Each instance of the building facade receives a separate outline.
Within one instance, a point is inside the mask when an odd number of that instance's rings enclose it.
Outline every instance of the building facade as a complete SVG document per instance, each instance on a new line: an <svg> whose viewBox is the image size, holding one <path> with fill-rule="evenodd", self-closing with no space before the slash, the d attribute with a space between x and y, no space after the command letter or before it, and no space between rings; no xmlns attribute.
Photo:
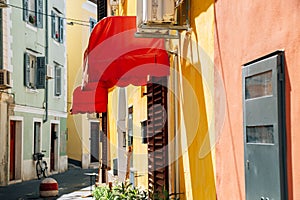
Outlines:
<svg viewBox="0 0 300 200"><path fill-rule="evenodd" d="M224 90L226 95L225 114L217 149L216 162L218 199L236 198L241 199L300 199L299 184L299 163L296 158L299 153L299 136L298 132L299 126L297 122L299 118L299 51L299 36L300 30L298 25L299 15L299 1L289 1L287 5L279 1L249 2L231 1L230 5L222 1L217 1L215 5L215 25L214 50L215 68L223 79Z"/></svg>
<svg viewBox="0 0 300 200"><path fill-rule="evenodd" d="M75 88L81 85L82 69L83 62L82 61L83 55L91 32L97 21L97 6L96 1L82 0L75 3L72 1L67 1L67 16L74 19L79 19L82 21L73 21L71 25L67 26L67 36L68 34L67 43L68 49L67 53L68 67L70 70L68 72L68 112L71 108L72 94ZM95 114L85 114L71 115L69 112L68 119L68 157L70 162L80 166L83 168L88 168L91 163L99 163L99 120Z"/></svg>
<svg viewBox="0 0 300 200"><path fill-rule="evenodd" d="M5 174L0 184L5 185L24 180L28 180L36 178L35 160L33 158L33 154L40 152L45 152L45 159L48 164L48 169L49 173L58 173L67 170L67 156L66 151L67 129L66 125L67 111L66 99L67 91L66 39L65 28L66 8L65 1L35 1L31 0L17 1L12 0L7 2L8 6L3 14L7 19L6 31L8 35L5 40L6 48L2 48L7 55L7 61L6 65L11 77L11 89L8 90L13 101L8 105L6 133L6 144L1 147L6 149L5 151L7 162L3 167Z"/></svg>
<svg viewBox="0 0 300 200"><path fill-rule="evenodd" d="M299 100L298 68L299 58L299 28L297 24L299 17L299 2L290 0L288 4L277 1L252 2L242 1L195 1L191 0L177 1L135 0L137 1L124 1L102 1L114 15L137 16L137 37L160 37L165 39L165 45L170 61L170 74L165 81L149 78L146 87L129 86L122 88L114 87L109 89L107 112L102 114L102 125L108 141L108 147L103 150L107 155L105 171L109 172L104 181L108 181L129 179L132 184L149 189L151 193L165 188L178 199L294 199L299 198L298 184L299 180L299 163L296 158L299 152L297 130L298 130ZM174 8L173 16L170 12L169 8ZM152 130L157 131L155 136L151 135ZM162 167L156 169L157 164Z"/></svg>

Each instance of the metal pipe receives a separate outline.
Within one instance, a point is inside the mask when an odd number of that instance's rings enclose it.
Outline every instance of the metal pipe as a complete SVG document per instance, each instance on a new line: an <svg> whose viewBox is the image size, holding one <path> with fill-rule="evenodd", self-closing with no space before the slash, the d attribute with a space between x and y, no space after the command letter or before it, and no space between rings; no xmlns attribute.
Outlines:
<svg viewBox="0 0 300 200"><path fill-rule="evenodd" d="M47 67L48 61L48 0L45 0L45 64ZM43 120L43 124L44 123L48 121L48 80L49 79L45 78L46 79L45 88L44 105L45 112L45 116Z"/></svg>

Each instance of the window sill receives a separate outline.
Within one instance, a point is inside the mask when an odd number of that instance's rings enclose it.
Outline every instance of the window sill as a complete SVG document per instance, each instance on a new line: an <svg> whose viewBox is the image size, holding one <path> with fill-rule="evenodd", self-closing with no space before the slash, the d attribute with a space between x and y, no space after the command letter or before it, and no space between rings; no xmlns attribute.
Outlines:
<svg viewBox="0 0 300 200"><path fill-rule="evenodd" d="M26 27L32 30L33 31L37 32L37 28L38 29L36 26L29 24L31 23L25 22L26 23Z"/></svg>
<svg viewBox="0 0 300 200"><path fill-rule="evenodd" d="M58 46L59 46L63 43L58 42L56 39L52 38L53 39L53 43L57 45Z"/></svg>
<svg viewBox="0 0 300 200"><path fill-rule="evenodd" d="M26 87L26 91L27 93L36 94L40 92L36 89Z"/></svg>
<svg viewBox="0 0 300 200"><path fill-rule="evenodd" d="M54 94L53 98L59 100L62 98L62 95L57 96L55 95Z"/></svg>

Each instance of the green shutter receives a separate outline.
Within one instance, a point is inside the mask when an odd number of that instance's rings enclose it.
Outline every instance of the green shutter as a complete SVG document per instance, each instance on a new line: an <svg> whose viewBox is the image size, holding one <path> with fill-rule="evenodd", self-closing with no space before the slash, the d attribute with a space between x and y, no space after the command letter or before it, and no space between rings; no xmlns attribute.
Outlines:
<svg viewBox="0 0 300 200"><path fill-rule="evenodd" d="M64 27L64 19L60 17L59 20L59 42L62 43L63 43L63 39Z"/></svg>
<svg viewBox="0 0 300 200"><path fill-rule="evenodd" d="M23 20L27 22L29 18L28 7L28 0L23 0Z"/></svg>
<svg viewBox="0 0 300 200"><path fill-rule="evenodd" d="M61 81L61 67L57 66L55 68L55 96L60 96L61 94L61 84L62 86Z"/></svg>
<svg viewBox="0 0 300 200"><path fill-rule="evenodd" d="M45 57L37 57L36 80L36 88L39 89L44 89L45 87L46 68L45 61Z"/></svg>
<svg viewBox="0 0 300 200"><path fill-rule="evenodd" d="M51 11L51 31L52 35L51 33L52 37L52 38L56 39L55 28L55 15L54 11Z"/></svg>
<svg viewBox="0 0 300 200"><path fill-rule="evenodd" d="M29 87L30 87L30 57L28 53L24 53L24 86Z"/></svg>
<svg viewBox="0 0 300 200"><path fill-rule="evenodd" d="M36 11L37 23L37 27L39 28L43 28L43 0L37 0L36 3Z"/></svg>

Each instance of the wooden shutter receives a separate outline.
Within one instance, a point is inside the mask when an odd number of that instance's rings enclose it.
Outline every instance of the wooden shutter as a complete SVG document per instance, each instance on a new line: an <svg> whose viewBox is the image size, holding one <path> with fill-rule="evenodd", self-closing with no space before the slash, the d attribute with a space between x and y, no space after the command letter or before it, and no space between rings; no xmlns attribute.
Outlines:
<svg viewBox="0 0 300 200"><path fill-rule="evenodd" d="M61 84L61 80L62 82L61 77L61 71L62 71L61 67L57 66L55 68L55 96L57 96L61 95L61 86L62 88Z"/></svg>
<svg viewBox="0 0 300 200"><path fill-rule="evenodd" d="M148 83L147 88L147 102L148 122L147 126L148 148L148 181L150 197L153 198L152 194L157 193L162 194L163 189L168 190L168 152L167 148L168 140L168 126L167 116L165 116L167 112L167 88L165 87L167 84L167 78L156 78L152 77L152 83Z"/></svg>
<svg viewBox="0 0 300 200"><path fill-rule="evenodd" d="M46 68L45 61L45 57L37 57L36 80L36 88L39 89L44 89L45 87Z"/></svg>
<svg viewBox="0 0 300 200"><path fill-rule="evenodd" d="M59 42L62 43L63 43L63 38L64 40L63 36L64 32L64 19L60 17L59 18Z"/></svg>
<svg viewBox="0 0 300 200"><path fill-rule="evenodd" d="M30 87L30 57L28 53L24 53L24 86L29 87Z"/></svg>
<svg viewBox="0 0 300 200"><path fill-rule="evenodd" d="M43 0L36 0L36 11L37 27L39 28L43 28Z"/></svg>
<svg viewBox="0 0 300 200"><path fill-rule="evenodd" d="M56 26L55 19L56 16L53 10L51 12L51 32L52 38L56 39L56 35L55 30L56 29L55 24Z"/></svg>
<svg viewBox="0 0 300 200"><path fill-rule="evenodd" d="M107 17L107 0L99 0L97 2L98 16L98 20L99 22L102 18Z"/></svg>
<svg viewBox="0 0 300 200"><path fill-rule="evenodd" d="M28 4L28 0L23 0L23 20L27 22L29 19Z"/></svg>

